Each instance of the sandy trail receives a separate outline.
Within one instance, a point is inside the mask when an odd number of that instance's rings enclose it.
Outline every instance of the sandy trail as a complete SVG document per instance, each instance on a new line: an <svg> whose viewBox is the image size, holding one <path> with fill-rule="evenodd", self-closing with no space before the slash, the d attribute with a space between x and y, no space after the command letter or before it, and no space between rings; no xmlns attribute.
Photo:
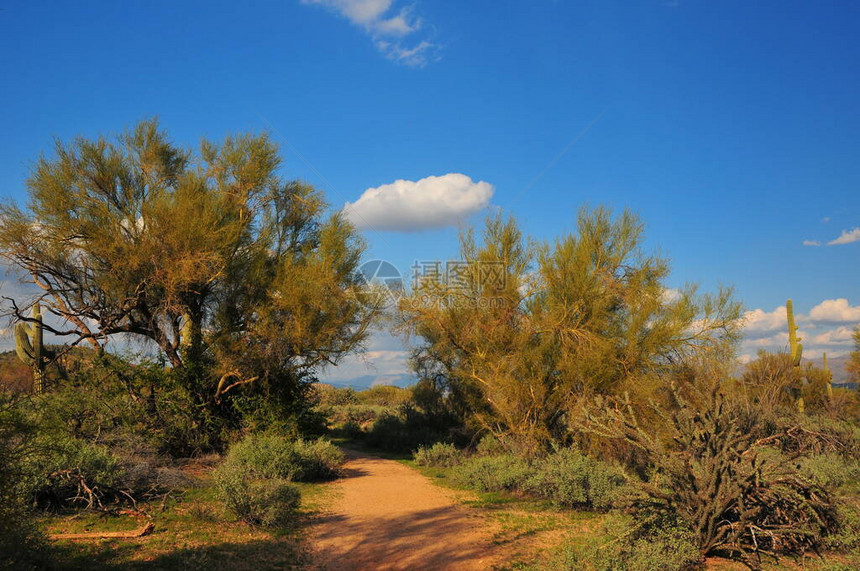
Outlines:
<svg viewBox="0 0 860 571"><path fill-rule="evenodd" d="M311 534L316 569L334 571L407 570L490 570L495 560L491 540L492 536L491 525L478 513L458 503L456 493L436 486L421 474L397 462L349 451L345 471L345 477L330 484L330 498Z"/></svg>

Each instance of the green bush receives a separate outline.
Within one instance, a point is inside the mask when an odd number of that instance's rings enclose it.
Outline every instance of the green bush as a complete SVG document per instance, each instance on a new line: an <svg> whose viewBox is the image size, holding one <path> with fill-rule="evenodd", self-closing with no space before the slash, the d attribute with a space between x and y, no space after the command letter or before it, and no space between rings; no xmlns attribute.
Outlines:
<svg viewBox="0 0 860 571"><path fill-rule="evenodd" d="M625 480L623 473L603 462L588 457L573 449L563 449L558 452L536 461L533 467L533 473L525 484L525 491L540 497L549 499L564 507L603 510L610 508L623 491Z"/></svg>
<svg viewBox="0 0 860 571"><path fill-rule="evenodd" d="M378 385L362 391L355 393L357 398L360 403L368 405L375 405L389 407L398 407L412 401L412 392L408 389L398 387L389 385Z"/></svg>
<svg viewBox="0 0 860 571"><path fill-rule="evenodd" d="M453 481L460 485L482 492L489 492L523 490L534 473L533 468L523 459L510 454L495 456L479 456L470 458L457 467L452 476Z"/></svg>
<svg viewBox="0 0 860 571"><path fill-rule="evenodd" d="M35 451L32 445L34 432L34 427L19 410L17 402L21 399L11 397L0 391L0 569L39 569L46 568L48 563L45 553L45 542L34 521L33 514L27 508L21 483L28 478L28 459Z"/></svg>
<svg viewBox="0 0 860 571"><path fill-rule="evenodd" d="M502 442L492 434L485 434L479 441L475 449L476 455L486 456L503 454L507 451Z"/></svg>
<svg viewBox="0 0 860 571"><path fill-rule="evenodd" d="M583 545L569 544L563 549L556 567L570 571L683 571L696 567L703 557L696 546L692 532L677 522L661 520L650 520L644 523L634 524L626 524L622 521L610 520L606 534L594 536Z"/></svg>
<svg viewBox="0 0 860 571"><path fill-rule="evenodd" d="M452 444L437 442L430 447L420 446L413 454L415 463L422 466L445 467L455 466L461 463L463 459L463 453Z"/></svg>
<svg viewBox="0 0 860 571"><path fill-rule="evenodd" d="M394 412L383 413L373 424L370 429L364 437L366 444L372 447L389 451L410 452L421 446L429 446L437 442L448 440L448 429L436 418L427 414L409 403L402 405Z"/></svg>
<svg viewBox="0 0 860 571"><path fill-rule="evenodd" d="M268 527L284 527L295 520L296 511L300 504L300 491L286 480L281 478L265 479L255 479L246 466L234 464L223 464L215 473L215 481L220 497L230 512L246 523Z"/></svg>
<svg viewBox="0 0 860 571"><path fill-rule="evenodd" d="M356 404L358 403L358 398L354 389L350 388L338 388L330 385L322 384L316 384L314 388L320 406L342 406Z"/></svg>
<svg viewBox="0 0 860 571"><path fill-rule="evenodd" d="M119 459L105 446L97 445L75 438L57 439L49 442L43 437L39 439L38 451L28 459L27 475L22 482L22 493L36 505L56 508L76 505L90 508L101 506L104 501L115 499L126 486L124 486L126 476Z"/></svg>
<svg viewBox="0 0 860 571"><path fill-rule="evenodd" d="M851 486L856 486L860 479L860 461L854 458L850 458L834 453L825 453L802 458L799 462L799 472L804 476L831 490L835 490Z"/></svg>
<svg viewBox="0 0 860 571"><path fill-rule="evenodd" d="M826 546L830 549L843 552L856 552L860 546L860 507L856 499L852 500L846 500L838 507L838 517L839 527L838 531L827 537Z"/></svg>
<svg viewBox="0 0 860 571"><path fill-rule="evenodd" d="M239 466L254 478L269 479L283 479L293 481L313 481L329 479L336 477L344 460L343 453L330 442L323 440L310 441L296 440L270 433L257 435L251 435L230 447L225 464Z"/></svg>

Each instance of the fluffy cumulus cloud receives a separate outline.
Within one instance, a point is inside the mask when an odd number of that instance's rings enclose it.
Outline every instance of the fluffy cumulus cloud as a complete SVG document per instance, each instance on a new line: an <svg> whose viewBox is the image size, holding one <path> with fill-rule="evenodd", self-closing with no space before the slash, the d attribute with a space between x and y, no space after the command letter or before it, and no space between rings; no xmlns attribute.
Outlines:
<svg viewBox="0 0 860 571"><path fill-rule="evenodd" d="M826 300L813 307L809 314L809 319L815 322L832 323L856 323L860 322L860 306L852 306L847 299L843 298Z"/></svg>
<svg viewBox="0 0 860 571"><path fill-rule="evenodd" d="M786 306L780 306L769 312L759 309L755 309L744 313L743 317L745 334L749 338L760 338L764 337L769 333L780 329L786 327Z"/></svg>
<svg viewBox="0 0 860 571"><path fill-rule="evenodd" d="M367 343L367 351L363 354L351 355L346 357L335 367L331 367L325 370L320 377L320 381L337 385L368 386L379 384L410 384L414 381L409 364L409 359L411 355L411 348L407 346L398 338L385 331L373 330Z"/></svg>
<svg viewBox="0 0 860 571"><path fill-rule="evenodd" d="M442 176L430 176L416 181L398 180L392 183L365 190L356 202L345 204L344 209L345 216L359 228L408 232L453 225L468 216L479 211L487 206L494 191L493 185L483 181L475 182L464 174L450 173Z"/></svg>
<svg viewBox="0 0 860 571"><path fill-rule="evenodd" d="M394 6L394 0L302 0L303 3L323 6L342 16L363 30L372 40L376 48L387 58L398 63L414 67L422 67L438 57L439 46L427 39L426 34L422 34L424 22L413 14L414 4L398 8Z"/></svg>
<svg viewBox="0 0 860 571"><path fill-rule="evenodd" d="M843 230L840 236L833 240L827 243L829 245L842 245L860 241L860 227L856 227L851 230Z"/></svg>
<svg viewBox="0 0 860 571"><path fill-rule="evenodd" d="M853 343L852 329L846 326L841 326L834 329L827 330L810 338L810 342L815 345L842 346L849 346Z"/></svg>
<svg viewBox="0 0 860 571"><path fill-rule="evenodd" d="M853 348L853 328L860 324L860 306L852 306L847 298L825 300L817 304L807 313L799 313L795 315L796 321L803 326L797 333L804 346L804 357L810 359L819 359L825 351L832 359L847 355ZM749 362L760 349L774 352L787 351L789 342L786 312L784 305L770 311L757 309L744 313L745 323L744 338L741 345L741 362Z"/></svg>

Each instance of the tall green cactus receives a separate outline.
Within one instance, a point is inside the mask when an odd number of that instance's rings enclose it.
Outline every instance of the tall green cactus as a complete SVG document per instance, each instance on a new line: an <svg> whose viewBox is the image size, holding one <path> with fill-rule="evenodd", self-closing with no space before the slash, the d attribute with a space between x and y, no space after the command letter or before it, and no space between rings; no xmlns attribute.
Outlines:
<svg viewBox="0 0 860 571"><path fill-rule="evenodd" d="M799 368L801 363L802 355L802 348L801 339L796 336L798 327L795 323L793 312L793 304L791 299L787 299L786 306L789 337L789 344L790 354L793 366ZM796 401L796 406L799 412L803 413L805 410L805 403L802 394L802 389L798 389Z"/></svg>
<svg viewBox="0 0 860 571"><path fill-rule="evenodd" d="M832 404L833 398L833 393L832 380L833 378L832 373L829 369L827 362L827 358L826 353L823 353L823 369L826 375L826 385L828 397Z"/></svg>
<svg viewBox="0 0 860 571"><path fill-rule="evenodd" d="M800 366L802 355L802 344L800 343L801 339L796 336L798 328L794 320L792 299L788 299L786 303L789 337L790 352L792 360L794 366Z"/></svg>
<svg viewBox="0 0 860 571"><path fill-rule="evenodd" d="M39 394L44 390L44 377L46 362L46 354L43 343L43 329L40 305L37 301L32 308L32 322L20 322L15 324L14 332L16 352L20 360L32 368L34 377L34 393Z"/></svg>

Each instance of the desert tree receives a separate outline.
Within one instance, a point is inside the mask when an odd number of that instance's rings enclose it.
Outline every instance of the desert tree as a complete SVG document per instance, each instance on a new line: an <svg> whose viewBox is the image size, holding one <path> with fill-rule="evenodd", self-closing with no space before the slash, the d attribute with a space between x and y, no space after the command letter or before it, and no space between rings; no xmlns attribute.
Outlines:
<svg viewBox="0 0 860 571"><path fill-rule="evenodd" d="M698 295L694 285L673 292L664 285L670 268L666 259L643 252L643 224L629 211L615 218L607 208L579 211L576 232L544 244L524 238L515 221L500 214L489 217L479 241L471 230L462 236L457 276L434 274L421 277L401 306L405 329L424 340L414 360L446 381L450 390L468 401L472 418L482 426L533 449L534 445L564 438L569 431L572 406L582 398L597 394L619 394L623 391L647 391L642 382L680 364L690 354L708 350L736 337L739 308L726 289L714 295Z"/></svg>
<svg viewBox="0 0 860 571"><path fill-rule="evenodd" d="M850 354L849 360L846 364L846 369L849 374L852 381L860 383L860 324L854 328L852 336L854 344L854 349Z"/></svg>
<svg viewBox="0 0 860 571"><path fill-rule="evenodd" d="M69 143L56 141L53 154L37 159L27 183L29 202L24 209L14 204L0 205L0 255L41 290L42 310L54 318L45 320L45 330L68 340L69 347L84 341L101 350L116 335L153 342L202 402L216 402L232 388L246 383L267 391L279 384L295 384L362 345L373 310L357 302L353 291L359 284L357 269L363 245L353 228L338 214L326 217L323 196L307 184L281 179L278 147L265 135L233 135L218 143L203 140L196 152L174 145L154 119L140 122L113 140L78 138ZM16 320L28 321L26 305L7 299L8 310Z"/></svg>

